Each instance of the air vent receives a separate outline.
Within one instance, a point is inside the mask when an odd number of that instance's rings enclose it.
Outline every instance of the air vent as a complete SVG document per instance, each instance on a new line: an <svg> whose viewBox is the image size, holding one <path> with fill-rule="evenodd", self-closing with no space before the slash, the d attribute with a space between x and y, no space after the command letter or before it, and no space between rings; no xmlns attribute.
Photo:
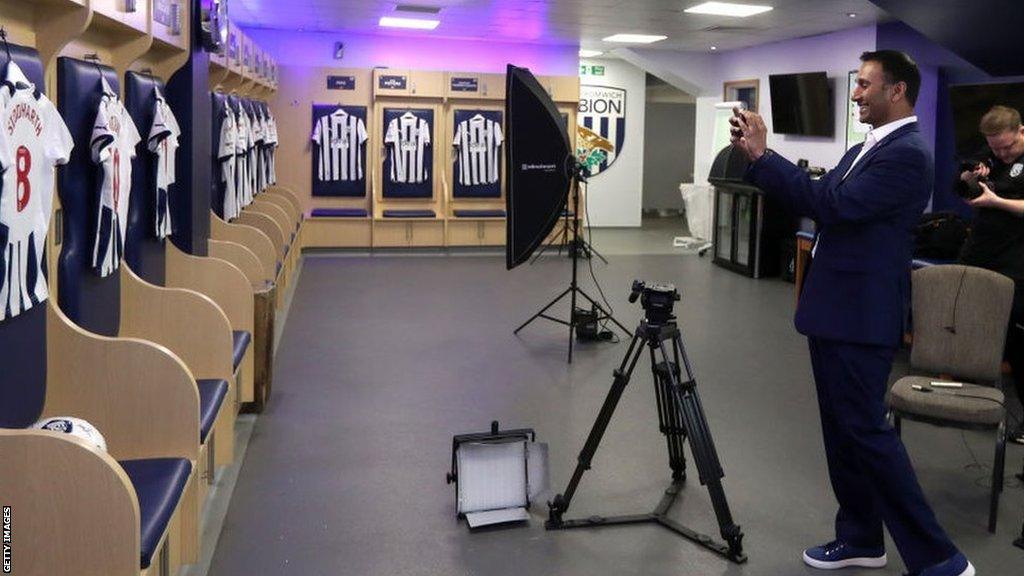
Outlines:
<svg viewBox="0 0 1024 576"><path fill-rule="evenodd" d="M700 29L700 31L705 32L736 33L748 33L762 30L760 28L745 26L733 26L715 25Z"/></svg>
<svg viewBox="0 0 1024 576"><path fill-rule="evenodd" d="M441 9L440 7L432 6L409 4L401 4L396 6L395 11L398 12L402 12L420 14L438 14Z"/></svg>

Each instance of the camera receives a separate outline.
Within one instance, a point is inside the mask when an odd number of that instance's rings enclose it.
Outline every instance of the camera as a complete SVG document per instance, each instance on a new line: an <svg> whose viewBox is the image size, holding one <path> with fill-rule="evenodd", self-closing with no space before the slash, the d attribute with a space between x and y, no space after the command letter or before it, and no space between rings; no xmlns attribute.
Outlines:
<svg viewBox="0 0 1024 576"><path fill-rule="evenodd" d="M979 178L971 177L966 182L966 188L958 188L960 197L966 200L972 200L978 197L982 194L980 183L984 183L990 187L992 186L989 180L984 177ZM958 170L958 174L965 172L973 172L979 165L983 164L991 168L991 161L987 160L979 162L968 160L961 162Z"/></svg>
<svg viewBox="0 0 1024 576"><path fill-rule="evenodd" d="M667 322L673 319L673 313L674 303L681 300L681 295L673 284L652 283L649 287L643 280L634 280L628 302L635 303L639 297L642 307L646 313L646 317L649 322L659 324Z"/></svg>

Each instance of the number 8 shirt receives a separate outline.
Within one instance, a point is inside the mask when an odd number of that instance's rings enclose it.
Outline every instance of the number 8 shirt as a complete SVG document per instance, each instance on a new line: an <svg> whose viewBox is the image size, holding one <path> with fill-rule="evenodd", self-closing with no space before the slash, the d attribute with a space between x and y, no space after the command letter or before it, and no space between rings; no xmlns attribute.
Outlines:
<svg viewBox="0 0 1024 576"><path fill-rule="evenodd" d="M111 90L104 78L102 84L104 93L100 103L91 139L92 160L102 166L103 172L98 211L98 220L93 258L93 266L101 277L106 277L118 269L122 257L127 220L131 185L131 163L136 154L135 149L141 140L141 136L120 100Z"/></svg>
<svg viewBox="0 0 1024 576"><path fill-rule="evenodd" d="M72 137L52 102L35 88L15 63L9 62L0 91L0 169L3 175L0 190L0 263L0 320L17 315L46 300L48 292L45 278L42 271L44 249L50 221L54 183L54 166L68 162L73 145Z"/></svg>

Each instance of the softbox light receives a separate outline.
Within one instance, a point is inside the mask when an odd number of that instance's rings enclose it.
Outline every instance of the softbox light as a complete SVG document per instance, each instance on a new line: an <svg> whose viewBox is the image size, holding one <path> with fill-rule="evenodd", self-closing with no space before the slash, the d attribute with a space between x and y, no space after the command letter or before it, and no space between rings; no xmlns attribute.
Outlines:
<svg viewBox="0 0 1024 576"><path fill-rule="evenodd" d="M505 152L507 171L507 222L506 263L509 270L528 260L530 256L542 243L554 227L566 206L572 171L572 153L567 129L553 101L528 69L507 65L505 113L507 123Z"/></svg>

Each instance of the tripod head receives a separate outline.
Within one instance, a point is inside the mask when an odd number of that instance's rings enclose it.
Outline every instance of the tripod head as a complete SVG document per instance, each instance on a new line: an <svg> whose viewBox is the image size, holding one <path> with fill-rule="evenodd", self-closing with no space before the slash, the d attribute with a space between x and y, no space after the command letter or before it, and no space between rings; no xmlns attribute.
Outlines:
<svg viewBox="0 0 1024 576"><path fill-rule="evenodd" d="M628 302L635 303L639 297L645 313L645 317L649 324L662 325L675 319L673 313L674 303L681 300L681 295L673 284L652 283L649 287L643 280L634 280Z"/></svg>

